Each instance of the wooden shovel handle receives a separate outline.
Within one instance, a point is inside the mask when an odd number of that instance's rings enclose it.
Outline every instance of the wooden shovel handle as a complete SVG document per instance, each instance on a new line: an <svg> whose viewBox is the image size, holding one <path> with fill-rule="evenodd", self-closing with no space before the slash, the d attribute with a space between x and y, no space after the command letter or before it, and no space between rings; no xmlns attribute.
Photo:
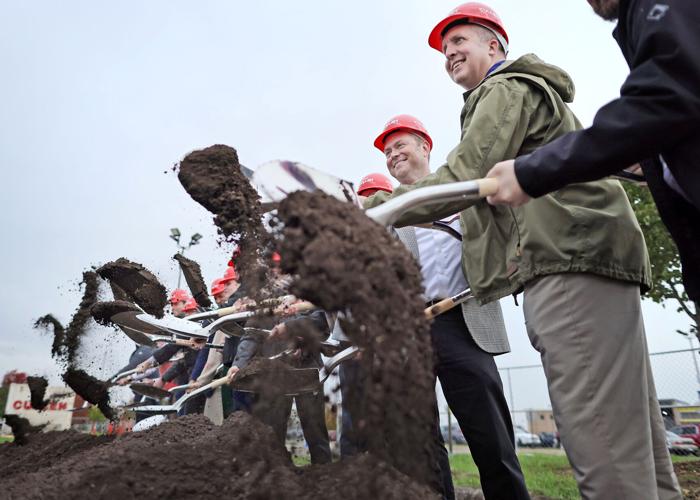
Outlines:
<svg viewBox="0 0 700 500"><path fill-rule="evenodd" d="M429 307L425 308L424 312L427 319L432 319L437 316L455 307L456 303L452 298L446 298L441 301L436 303Z"/></svg>
<svg viewBox="0 0 700 500"><path fill-rule="evenodd" d="M214 380L208 384L208 388L213 389L214 389L227 384L228 382L228 378L229 377L225 376Z"/></svg>
<svg viewBox="0 0 700 500"><path fill-rule="evenodd" d="M478 193L480 197L484 197L489 196L495 194L498 190L498 180L491 178L477 179L476 181L479 187L479 191Z"/></svg>

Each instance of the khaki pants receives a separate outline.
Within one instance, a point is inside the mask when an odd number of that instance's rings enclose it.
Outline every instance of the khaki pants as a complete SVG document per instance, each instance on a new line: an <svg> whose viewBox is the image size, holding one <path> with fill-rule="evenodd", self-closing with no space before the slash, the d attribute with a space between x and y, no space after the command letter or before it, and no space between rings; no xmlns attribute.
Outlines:
<svg viewBox="0 0 700 500"><path fill-rule="evenodd" d="M524 309L527 331L533 346L540 352L546 376L555 419L564 448L571 463L581 496L586 499L678 499L682 497L666 446L665 433L650 366L640 305L639 287L635 284L604 278L589 274L572 273L547 276L529 282L525 288Z"/></svg>
<svg viewBox="0 0 700 500"><path fill-rule="evenodd" d="M215 389L213 393L205 402L203 414L211 420L216 425L222 425L223 421L223 411L222 390L220 387Z"/></svg>

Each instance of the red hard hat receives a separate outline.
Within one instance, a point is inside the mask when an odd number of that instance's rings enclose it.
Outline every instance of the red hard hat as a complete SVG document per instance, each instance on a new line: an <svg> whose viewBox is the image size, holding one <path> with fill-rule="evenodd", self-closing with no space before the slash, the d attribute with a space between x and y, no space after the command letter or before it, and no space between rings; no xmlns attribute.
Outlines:
<svg viewBox="0 0 700 500"><path fill-rule="evenodd" d="M444 30L452 23L459 20L465 20L472 24L480 25L494 32L505 53L507 54L509 41L507 33L500 18L493 9L484 4L476 2L469 2L459 6L453 10L441 21L434 27L429 36L428 42L431 47L442 53L442 40Z"/></svg>
<svg viewBox="0 0 700 500"><path fill-rule="evenodd" d="M222 279L223 278L217 278L212 281L210 289L213 296L215 296L223 292L225 288L225 284Z"/></svg>
<svg viewBox="0 0 700 500"><path fill-rule="evenodd" d="M238 278L238 276L233 266L228 266L225 272L223 277L221 278L222 282L223 283L227 283L231 281L239 279Z"/></svg>
<svg viewBox="0 0 700 500"><path fill-rule="evenodd" d="M357 194L363 196L370 196L380 190L385 191L389 193L393 193L393 186L389 178L381 173L372 173L363 177L361 180L357 190Z"/></svg>
<svg viewBox="0 0 700 500"><path fill-rule="evenodd" d="M391 118L386 124L382 133L374 140L374 146L383 153L385 144L385 139L391 134L398 131L404 131L416 133L425 138L429 145L431 151L433 146L432 140L423 124L416 118L410 115L402 114Z"/></svg>
<svg viewBox="0 0 700 500"><path fill-rule="evenodd" d="M193 313L197 310L198 306L194 298L189 298L191 299L188 299L185 305L182 310L183 313Z"/></svg>
<svg viewBox="0 0 700 500"><path fill-rule="evenodd" d="M276 251L272 253L271 258L272 262L276 264L279 264L281 261L281 255L277 252Z"/></svg>
<svg viewBox="0 0 700 500"><path fill-rule="evenodd" d="M187 301L190 297L189 293L182 289L174 289L170 295L170 303L173 304L183 301Z"/></svg>

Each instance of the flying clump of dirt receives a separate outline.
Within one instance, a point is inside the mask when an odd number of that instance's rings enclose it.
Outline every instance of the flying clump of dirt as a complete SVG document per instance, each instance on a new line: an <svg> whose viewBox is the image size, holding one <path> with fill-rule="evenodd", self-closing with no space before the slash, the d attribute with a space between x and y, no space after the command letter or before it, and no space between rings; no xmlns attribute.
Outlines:
<svg viewBox="0 0 700 500"><path fill-rule="evenodd" d="M323 193L298 191L291 194L279 204L277 214L281 228L278 237L283 272L296 276L289 290L296 296L312 302L328 312L341 312L347 319L341 323L354 344L363 349L361 371L366 374L364 384L356 388L362 408L352 408L353 415L364 415L358 423L367 440L370 452L410 476L428 484L438 484L437 472L427 464L433 464L434 385L429 325L423 313L421 274L411 254L381 226L368 219L361 210ZM410 383L405 377L410 366Z"/></svg>
<svg viewBox="0 0 700 500"><path fill-rule="evenodd" d="M261 257L263 249L267 246L269 236L262 223L263 213L259 196L242 169L235 149L225 145L214 145L209 147L189 153L179 164L178 178L183 187L192 198L215 215L214 221L220 233L227 242L237 242L241 254L236 260L236 266L241 276L241 280L253 294L266 285L266 268Z"/></svg>
<svg viewBox="0 0 700 500"><path fill-rule="evenodd" d="M64 365L71 366L76 363L82 337L91 318L90 309L97 301L99 289L99 280L97 274L91 271L85 271L83 275L84 293L78 308L72 317L70 322L66 328L52 315L48 314L36 320L34 327L47 329L52 326L53 330L52 355L55 360Z"/></svg>
<svg viewBox="0 0 700 500"><path fill-rule="evenodd" d="M207 287L204 281L199 264L193 260L189 259L179 253L172 256L179 264L188 286L191 292L193 297L199 306L206 308L210 307L212 304L208 292Z"/></svg>
<svg viewBox="0 0 700 500"><path fill-rule="evenodd" d="M83 282L85 285L85 290L81 301L65 331L64 344L65 360L69 366L75 363L82 335L84 334L89 321L91 320L90 308L96 303L99 289L99 282L97 274L92 271L87 271L83 273Z"/></svg>
<svg viewBox="0 0 700 500"><path fill-rule="evenodd" d="M115 420L116 416L110 404L109 387L106 383L90 375L82 370L69 367L62 376L65 383L84 399L89 402L98 406L104 416L110 420Z"/></svg>
<svg viewBox="0 0 700 500"><path fill-rule="evenodd" d="M99 324L105 326L115 326L111 319L115 314L132 311L137 312L141 312L141 309L135 305L133 303L121 300L116 300L114 301L98 302L91 307L90 312L94 320Z"/></svg>
<svg viewBox="0 0 700 500"><path fill-rule="evenodd" d="M110 400L107 385L83 371L76 368L77 358L81 340L91 319L91 311L97 302L99 289L99 280L97 274L92 271L87 271L82 274L85 289L82 299L67 328L64 330L61 324L51 315L46 315L36 321L35 327L42 327L53 326L54 334L54 339L52 347L52 355L57 362L65 366L66 370L62 376L65 383L79 395L89 402L96 404L107 418L114 419L115 415L110 405ZM36 395L30 384L34 407L34 397L38 398L38 385ZM43 392L40 398L44 406L51 401L43 402Z"/></svg>
<svg viewBox="0 0 700 500"><path fill-rule="evenodd" d="M44 399L45 393L49 382L43 377L30 376L26 378L30 391L32 408L38 411L43 410L50 401Z"/></svg>
<svg viewBox="0 0 700 500"><path fill-rule="evenodd" d="M34 328L48 330L50 326L53 330L52 356L57 359L62 356L62 352L64 344L65 334L65 330L62 324L51 314L44 315L35 321Z"/></svg>
<svg viewBox="0 0 700 500"><path fill-rule="evenodd" d="M14 438L14 444L21 446L26 445L29 441L28 437L31 432L31 427L28 420L17 415L5 415L5 421L11 428Z"/></svg>
<svg viewBox="0 0 700 500"><path fill-rule="evenodd" d="M97 273L104 279L115 283L119 289L146 312L160 318L164 316L164 309L167 302L167 293L165 288L159 281L154 274L139 263L132 262L124 258L120 258L115 261L108 263L97 269Z"/></svg>

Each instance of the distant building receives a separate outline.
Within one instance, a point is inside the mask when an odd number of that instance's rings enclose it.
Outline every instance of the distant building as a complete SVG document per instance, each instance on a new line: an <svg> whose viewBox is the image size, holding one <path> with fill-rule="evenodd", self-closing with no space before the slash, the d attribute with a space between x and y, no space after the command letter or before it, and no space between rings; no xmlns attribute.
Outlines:
<svg viewBox="0 0 700 500"><path fill-rule="evenodd" d="M544 409L530 409L525 411L529 432L538 435L543 432L552 433L556 433L557 431L552 410Z"/></svg>
<svg viewBox="0 0 700 500"><path fill-rule="evenodd" d="M659 403L666 428L669 429L678 425L700 423L700 406L696 405L691 405L684 401L675 399L660 399Z"/></svg>

